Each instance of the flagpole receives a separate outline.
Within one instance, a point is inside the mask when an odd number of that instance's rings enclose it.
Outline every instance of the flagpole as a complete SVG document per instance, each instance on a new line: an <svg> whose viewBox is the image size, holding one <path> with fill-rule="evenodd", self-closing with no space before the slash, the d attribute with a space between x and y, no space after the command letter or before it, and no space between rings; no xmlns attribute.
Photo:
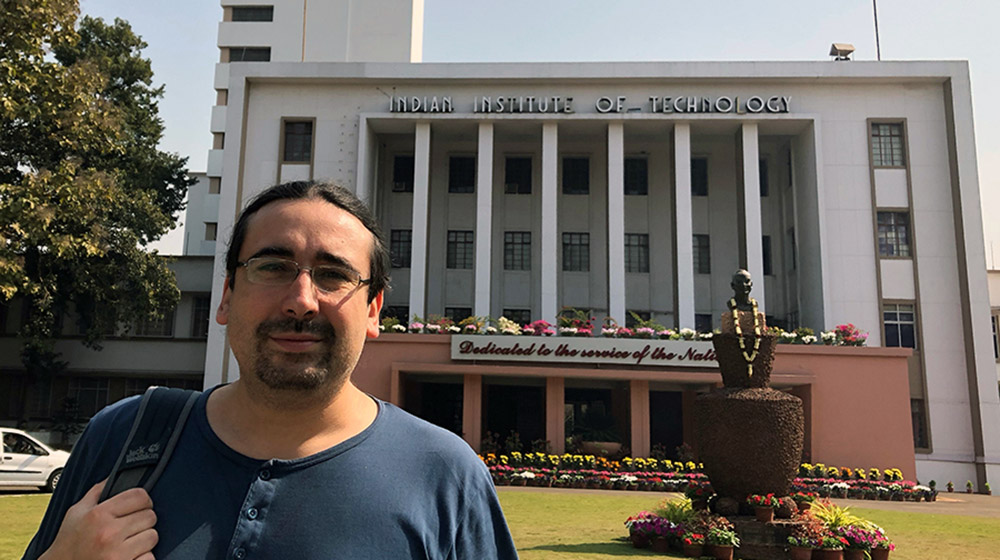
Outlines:
<svg viewBox="0 0 1000 560"><path fill-rule="evenodd" d="M878 24L877 11L877 0L873 0L873 8L874 18L875 32L877 55L877 60L880 61L881 60L880 45Z"/></svg>

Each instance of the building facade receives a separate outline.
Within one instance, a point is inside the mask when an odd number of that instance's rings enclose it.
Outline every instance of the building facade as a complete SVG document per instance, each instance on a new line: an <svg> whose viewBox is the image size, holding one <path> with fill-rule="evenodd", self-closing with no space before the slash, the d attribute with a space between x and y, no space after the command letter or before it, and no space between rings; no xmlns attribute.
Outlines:
<svg viewBox="0 0 1000 560"><path fill-rule="evenodd" d="M910 427L886 437L912 437L916 475L922 480L972 479L979 485L1000 475L1000 404L992 345L969 78L964 62L615 63L549 64L418 64L420 3L397 2L399 20L383 22L400 40L400 50L389 55L369 48L310 48L314 8L354 10L361 2L280 3L253 22L248 8L227 0L218 43L223 53L216 75L218 103L213 112L208 177L218 195L217 233L226 237L240 208L257 192L277 182L300 179L332 179L354 190L375 209L389 239L394 258L393 288L386 298L386 314L402 318L470 315L553 321L565 306L625 324L634 315L676 328L717 328L735 268L748 268L755 280L755 295L771 324L826 330L850 322L868 332L868 346L910 348L906 369ZM577 372L563 364L532 365L575 391L579 403L602 403L620 413L652 405L636 396L613 398L617 383L660 375L669 383L685 377L685 368L608 376ZM206 386L238 378L221 326L212 325L205 365ZM399 365L388 364L373 374L358 370L356 380L378 396L406 401ZM463 402L463 415L490 414L481 392L463 382L440 399ZM466 379L480 364L429 360L423 379ZM683 422L682 392L652 406L677 410L668 422ZM212 308L217 307L225 272L221 254L216 254ZM536 406L572 407L565 392L546 393ZM778 362L786 376L805 366L791 359ZM463 433L477 423L457 423ZM475 444L482 433L464 433Z"/></svg>

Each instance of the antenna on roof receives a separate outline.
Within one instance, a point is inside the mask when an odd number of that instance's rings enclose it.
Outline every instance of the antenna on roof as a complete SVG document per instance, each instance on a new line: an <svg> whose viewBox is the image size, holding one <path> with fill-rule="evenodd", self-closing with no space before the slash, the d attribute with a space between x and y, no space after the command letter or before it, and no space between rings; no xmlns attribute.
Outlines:
<svg viewBox="0 0 1000 560"><path fill-rule="evenodd" d="M836 58L833 60L840 61L851 61L850 55L854 52L855 48L852 44L844 43L833 43L831 46L829 55Z"/></svg>
<svg viewBox="0 0 1000 560"><path fill-rule="evenodd" d="M877 0L873 0L873 6L874 20L875 32L877 55L877 60L880 61L881 60L880 47L879 34L877 14Z"/></svg>

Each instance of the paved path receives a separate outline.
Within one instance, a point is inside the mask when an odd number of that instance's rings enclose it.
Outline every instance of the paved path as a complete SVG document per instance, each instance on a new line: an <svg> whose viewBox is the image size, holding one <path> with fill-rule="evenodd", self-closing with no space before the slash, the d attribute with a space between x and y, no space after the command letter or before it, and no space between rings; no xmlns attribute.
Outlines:
<svg viewBox="0 0 1000 560"><path fill-rule="evenodd" d="M902 502L871 500L841 499L833 500L839 505L862 509L870 509L900 511L916 513L928 513L1000 518L1000 496L991 496L961 493L939 493L936 502ZM662 498L680 496L680 493L667 493L587 489L570 489L535 487L522 487L500 486L498 492L543 492L601 494L615 493L640 496L645 495L650 497L650 502L654 503Z"/></svg>

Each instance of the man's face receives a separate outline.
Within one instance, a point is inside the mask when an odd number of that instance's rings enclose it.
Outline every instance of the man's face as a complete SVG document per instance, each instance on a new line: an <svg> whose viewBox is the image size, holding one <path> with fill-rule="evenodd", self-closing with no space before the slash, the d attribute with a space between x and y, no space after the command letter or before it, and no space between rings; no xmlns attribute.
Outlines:
<svg viewBox="0 0 1000 560"><path fill-rule="evenodd" d="M233 288L227 280L216 320L227 327L230 346L240 366L241 375L251 375L271 389L307 391L326 386L337 389L348 379L358 360L366 337L378 337L378 318L382 303L382 293L367 303L367 285L354 285L341 291L325 293L315 288L310 272L301 271L292 284L281 286L255 284L248 281L246 267L236 269ZM368 278L373 236L355 216L321 199L311 198L270 203L251 217L239 257L241 262L260 256L285 258L306 267L328 264L346 265Z"/></svg>
<svg viewBox="0 0 1000 560"><path fill-rule="evenodd" d="M737 273L733 277L731 284L734 293L745 298L748 296L752 288L752 281L748 274Z"/></svg>

